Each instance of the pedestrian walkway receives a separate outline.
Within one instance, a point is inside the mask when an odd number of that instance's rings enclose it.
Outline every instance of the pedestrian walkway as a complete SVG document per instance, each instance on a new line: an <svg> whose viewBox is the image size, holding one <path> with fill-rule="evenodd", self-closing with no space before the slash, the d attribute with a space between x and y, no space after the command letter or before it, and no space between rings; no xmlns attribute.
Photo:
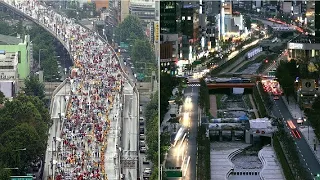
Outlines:
<svg viewBox="0 0 320 180"><path fill-rule="evenodd" d="M264 148L260 150L258 154L259 158L263 164L263 168L260 173L260 175L261 179L266 180L285 180L285 177L283 173L281 165L278 160L274 150L272 146L265 146Z"/></svg>
<svg viewBox="0 0 320 180"><path fill-rule="evenodd" d="M178 117L179 112L180 112L178 108L179 108L177 104L170 103L169 106L170 109L168 111L165 115L163 121L161 125L161 133L165 131L169 132L173 132L178 131L179 127L180 128L179 124L175 125L174 125L170 122L168 121L171 119L171 115L169 114L176 114ZM181 105L180 110L182 107Z"/></svg>
<svg viewBox="0 0 320 180"><path fill-rule="evenodd" d="M210 110L209 110L211 115L215 118L219 118L217 116L217 109L216 96L214 95L210 95Z"/></svg>
<svg viewBox="0 0 320 180"><path fill-rule="evenodd" d="M193 87L200 87L200 84L198 83L191 83L186 86Z"/></svg>
<svg viewBox="0 0 320 180"><path fill-rule="evenodd" d="M287 97L282 96L282 98L290 113L294 119L303 118L304 116L304 114L302 110L300 109L295 100L293 97L289 97L289 104L288 101L286 98Z"/></svg>
<svg viewBox="0 0 320 180"><path fill-rule="evenodd" d="M253 99L252 94L249 94L250 103L251 103L254 110L255 110L254 113L256 118L259 118L260 117L258 112L257 109L256 104L255 104Z"/></svg>
<svg viewBox="0 0 320 180"><path fill-rule="evenodd" d="M168 121L171 119L171 114L175 114L177 117L182 110L182 106L179 107L177 104L173 103L169 103L169 109L165 115L160 127L160 131L161 133L165 131L173 133L179 130L180 126L180 125L176 123L174 126L171 122ZM175 88L174 90L173 88L172 94L175 94L177 92L177 88Z"/></svg>
<svg viewBox="0 0 320 180"><path fill-rule="evenodd" d="M249 146L249 144L239 143L234 142L230 143L226 142L215 142L210 144L210 163L211 171L210 169L211 175L211 179L216 180L227 180L230 174L234 168L234 164L231 161L232 158L239 153L245 148Z"/></svg>
<svg viewBox="0 0 320 180"><path fill-rule="evenodd" d="M319 140L317 139L313 129L311 126L298 126L298 128L301 133L307 142L310 148L317 158L318 161L320 161L320 147ZM293 97L290 97L289 100L289 105L285 97L282 97L284 102L288 108L293 118L294 117L304 117L304 113L303 112L299 107Z"/></svg>

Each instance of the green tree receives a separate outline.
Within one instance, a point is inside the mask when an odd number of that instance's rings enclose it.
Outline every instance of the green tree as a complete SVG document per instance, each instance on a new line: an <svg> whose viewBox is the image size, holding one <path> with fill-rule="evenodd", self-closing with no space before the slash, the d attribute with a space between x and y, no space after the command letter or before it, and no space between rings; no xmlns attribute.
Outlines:
<svg viewBox="0 0 320 180"><path fill-rule="evenodd" d="M7 168L5 166L1 165L0 166L0 180L6 180L10 179L11 173L12 175L11 170L5 169L3 168Z"/></svg>
<svg viewBox="0 0 320 180"><path fill-rule="evenodd" d="M159 98L158 97L158 93L156 92L151 99L146 108L145 116L146 120L146 130L147 128L146 135L146 142L148 146L147 153L146 151L147 156L147 160L148 159L152 162L154 167L153 166L152 178L156 178L158 175L157 171L154 170L158 168L158 167L159 145L158 147L159 139L159 131L158 126L159 122L158 115L158 102Z"/></svg>
<svg viewBox="0 0 320 180"><path fill-rule="evenodd" d="M2 164L7 167L19 167L19 172L14 171L14 173L22 174L26 174L26 169L32 160L34 160L38 157L41 157L45 152L48 135L48 125L51 120L48 111L44 106L42 101L37 97L21 94L15 98L11 101L6 101L3 108L0 109L0 165ZM13 151L21 148L27 148L27 151Z"/></svg>
<svg viewBox="0 0 320 180"><path fill-rule="evenodd" d="M5 21L0 21L0 34L7 35L9 35L13 33L13 28Z"/></svg>
<svg viewBox="0 0 320 180"><path fill-rule="evenodd" d="M251 22L251 17L247 16L245 16L245 26L249 31L251 29L251 25L252 21Z"/></svg>
<svg viewBox="0 0 320 180"><path fill-rule="evenodd" d="M314 101L311 109L307 109L305 110L305 114L307 118L308 122L310 122L311 125L314 129L314 131L318 139L320 138L320 123L319 118L320 120L320 113L319 115L320 109L320 99L318 96Z"/></svg>
<svg viewBox="0 0 320 180"><path fill-rule="evenodd" d="M15 31L21 36L19 37L24 38L25 32L25 27L23 25L23 21L22 20L18 20L20 21L16 24Z"/></svg>
<svg viewBox="0 0 320 180"><path fill-rule="evenodd" d="M123 22L118 25L116 32L116 36L119 38L115 41L120 42L127 42L127 43L132 39L144 39L145 37L145 35L142 26L141 21L138 17L131 15L130 15L126 17Z"/></svg>
<svg viewBox="0 0 320 180"><path fill-rule="evenodd" d="M0 104L3 104L5 99L5 96L1 90L0 92Z"/></svg>
<svg viewBox="0 0 320 180"><path fill-rule="evenodd" d="M19 125L12 129L7 131L0 136L1 145L5 147L4 152L1 152L1 161L10 167L18 167L19 174L25 174L27 170L28 163L36 159L39 155L40 150L42 150L40 142L40 138L35 128L30 125L26 123L22 123L24 124ZM21 149L26 147L27 151L13 151L17 149Z"/></svg>
<svg viewBox="0 0 320 180"><path fill-rule="evenodd" d="M46 31L42 28L38 26L33 26L32 28L28 30L28 34L30 34L30 37L33 42L33 58L37 60L38 60L39 56L39 52L41 53L40 55L40 63L41 67L44 71L44 75L45 81L57 81L56 77L57 78L60 79L60 74L59 76L58 69L57 59L56 52L55 54L56 49L54 45L55 39L50 33ZM41 48L41 52L40 51Z"/></svg>
<svg viewBox="0 0 320 180"><path fill-rule="evenodd" d="M276 76L286 96L289 96L294 94L294 83L295 79L298 74L297 68L296 65L296 61L292 60L289 62L285 61L281 61L276 71Z"/></svg>
<svg viewBox="0 0 320 180"><path fill-rule="evenodd" d="M163 120L164 116L168 110L168 106L169 104L168 102L172 95L173 88L177 86L179 82L177 78L174 77L169 74L165 73L161 73L160 76L160 98L161 96L160 103L160 124Z"/></svg>
<svg viewBox="0 0 320 180"><path fill-rule="evenodd" d="M48 110L45 106L44 102L41 100L36 96L27 96L23 94L19 94L16 99L20 101L21 102L31 102L35 107L37 109L41 116L41 120L46 124L48 124L48 127L50 127L52 123L52 121Z"/></svg>
<svg viewBox="0 0 320 180"><path fill-rule="evenodd" d="M45 95L44 88L44 84L41 83L36 76L30 76L30 77L25 79L25 83L24 81L25 87L23 89L26 95L32 96L36 96L40 98L38 99L44 99Z"/></svg>
<svg viewBox="0 0 320 180"><path fill-rule="evenodd" d="M138 62L156 63L154 53L151 47L151 45L149 41L145 39L143 40L137 39L136 41L135 39L131 52L131 57L133 61L133 63ZM139 66L142 66L142 64L139 64Z"/></svg>

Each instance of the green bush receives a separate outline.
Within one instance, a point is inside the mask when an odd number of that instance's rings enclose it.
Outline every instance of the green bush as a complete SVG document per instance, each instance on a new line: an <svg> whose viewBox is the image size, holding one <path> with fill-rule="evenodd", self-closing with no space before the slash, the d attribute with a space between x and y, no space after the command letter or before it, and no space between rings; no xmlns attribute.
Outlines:
<svg viewBox="0 0 320 180"><path fill-rule="evenodd" d="M200 126L198 130L198 134L197 139L198 149L197 154L198 152L197 165L197 179L211 179L210 157L210 141L208 137L206 137L206 127L202 125L203 126Z"/></svg>
<svg viewBox="0 0 320 180"><path fill-rule="evenodd" d="M268 92L264 91L264 90L263 86L261 82L260 82L256 85L258 85L258 88L261 95L261 97L263 101L266 108L266 110L270 110L272 108L273 104L273 103Z"/></svg>
<svg viewBox="0 0 320 180"><path fill-rule="evenodd" d="M275 136L277 135L273 136L273 146L278 159L279 160L284 173L286 179L294 180L295 179L293 174L290 168L289 163L286 158L284 152L282 148L279 140L277 136Z"/></svg>
<svg viewBox="0 0 320 180"><path fill-rule="evenodd" d="M257 106L259 113L260 117L265 117L267 116L267 112L262 99L260 95L256 86L254 86L253 89L253 98Z"/></svg>

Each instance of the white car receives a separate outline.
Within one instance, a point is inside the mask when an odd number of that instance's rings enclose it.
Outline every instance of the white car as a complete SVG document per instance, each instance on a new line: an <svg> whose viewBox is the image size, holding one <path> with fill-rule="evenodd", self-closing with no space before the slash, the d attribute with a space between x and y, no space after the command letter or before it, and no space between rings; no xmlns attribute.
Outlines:
<svg viewBox="0 0 320 180"><path fill-rule="evenodd" d="M145 168L144 171L144 173L151 173L151 168Z"/></svg>
<svg viewBox="0 0 320 180"><path fill-rule="evenodd" d="M304 121L302 118L298 118L297 120L297 124L298 124L302 125Z"/></svg>
<svg viewBox="0 0 320 180"><path fill-rule="evenodd" d="M145 153L147 149L145 148L147 147L140 147L140 153Z"/></svg>

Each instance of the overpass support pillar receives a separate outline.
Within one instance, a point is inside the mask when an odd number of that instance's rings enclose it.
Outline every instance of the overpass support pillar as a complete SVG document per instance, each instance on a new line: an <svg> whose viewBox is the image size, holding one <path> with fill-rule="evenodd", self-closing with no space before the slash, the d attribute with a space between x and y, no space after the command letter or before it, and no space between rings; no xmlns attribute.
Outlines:
<svg viewBox="0 0 320 180"><path fill-rule="evenodd" d="M234 141L235 141L235 130L231 130L231 140Z"/></svg>
<svg viewBox="0 0 320 180"><path fill-rule="evenodd" d="M222 130L219 130L219 140L220 142L223 141Z"/></svg>
<svg viewBox="0 0 320 180"><path fill-rule="evenodd" d="M250 144L252 144L252 137L250 131L246 130L244 132L245 137L244 135L245 139L245 143Z"/></svg>

